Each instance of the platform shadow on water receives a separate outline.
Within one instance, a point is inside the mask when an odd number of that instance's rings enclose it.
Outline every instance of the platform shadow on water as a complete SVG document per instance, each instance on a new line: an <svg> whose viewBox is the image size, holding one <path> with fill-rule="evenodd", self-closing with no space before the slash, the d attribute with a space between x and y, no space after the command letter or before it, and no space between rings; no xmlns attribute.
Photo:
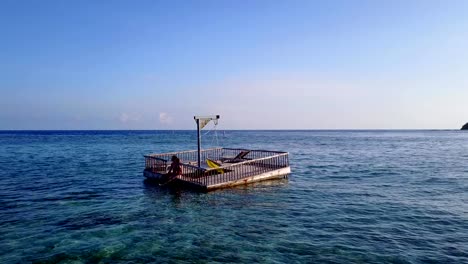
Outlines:
<svg viewBox="0 0 468 264"><path fill-rule="evenodd" d="M283 190L289 186L289 182L287 177L280 179L275 179L259 182L219 189L207 192L202 192L190 189L184 186L178 185L164 185L162 186L156 181L145 179L143 182L145 196L151 200L158 201L170 199L170 201L176 205L180 205L182 203L212 203L216 204L221 200L231 200L247 205L248 197L257 196L270 193L269 194L273 195L279 191Z"/></svg>

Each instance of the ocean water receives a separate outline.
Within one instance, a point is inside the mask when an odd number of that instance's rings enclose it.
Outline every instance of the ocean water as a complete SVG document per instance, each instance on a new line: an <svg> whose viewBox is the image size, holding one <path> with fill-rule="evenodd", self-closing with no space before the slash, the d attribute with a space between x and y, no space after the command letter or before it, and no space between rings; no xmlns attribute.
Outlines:
<svg viewBox="0 0 468 264"><path fill-rule="evenodd" d="M218 134L218 143L212 131L203 137L205 146L221 145L227 147L280 150L289 151L292 172L288 179L203 193L158 186L145 182L143 176L144 154L196 149L196 131L52 131L42 132L20 131L2 131L0 138L0 263L135 263L150 262L163 263L250 262L273 263L468 263L468 133L460 131L228 131Z"/></svg>

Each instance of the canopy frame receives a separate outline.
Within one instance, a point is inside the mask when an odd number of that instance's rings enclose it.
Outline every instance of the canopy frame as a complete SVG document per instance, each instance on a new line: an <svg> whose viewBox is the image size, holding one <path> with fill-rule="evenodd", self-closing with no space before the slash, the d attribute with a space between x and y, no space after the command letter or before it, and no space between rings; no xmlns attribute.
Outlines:
<svg viewBox="0 0 468 264"><path fill-rule="evenodd" d="M198 158L198 162L197 160L198 167L201 167L201 135L200 130L203 129L204 126L212 120L215 120L216 124L217 122L217 121L220 117L220 115L211 115L209 116L194 116L194 119L197 125L197 144Z"/></svg>

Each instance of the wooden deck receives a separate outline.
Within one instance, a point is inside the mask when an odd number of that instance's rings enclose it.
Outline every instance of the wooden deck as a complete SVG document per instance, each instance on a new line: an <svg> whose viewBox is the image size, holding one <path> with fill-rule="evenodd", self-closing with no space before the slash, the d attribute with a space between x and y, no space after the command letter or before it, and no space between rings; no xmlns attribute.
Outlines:
<svg viewBox="0 0 468 264"><path fill-rule="evenodd" d="M161 180L164 174L167 170L169 157L175 154L183 157L184 163L180 163L183 173L170 183L172 184L182 184L198 190L205 191L245 184L272 179L283 178L291 172L289 164L288 152L279 152L260 150L249 150L249 156L243 161L221 163L220 160L221 154L230 151L235 154L240 149L226 149L220 148L202 151L204 155L220 163L220 167L209 167L202 163L200 167L196 166L193 162L193 154L197 152L189 151L176 153L154 154L146 156L146 164L144 172L144 176L149 179Z"/></svg>
<svg viewBox="0 0 468 264"><path fill-rule="evenodd" d="M265 172L265 170L257 166L251 165L247 165L243 167L241 174L235 171L227 172L213 175L205 176L196 179L192 179L183 175L178 177L182 181L189 182L207 190L211 190L233 186L237 185L246 184L253 182L276 178L280 178L290 173L290 167L284 168L274 169L270 171Z"/></svg>
<svg viewBox="0 0 468 264"><path fill-rule="evenodd" d="M190 186L203 191L209 191L217 189L230 187L238 185L243 185L256 182L274 179L280 179L291 173L290 167L282 168L277 169L265 172L257 167L255 166L248 166L246 170L241 174L237 174L235 178L233 178L235 172L232 171L220 174L204 176L196 178L194 178L182 175L179 176L172 182ZM162 175L162 174L145 171L144 176L150 179L160 180Z"/></svg>

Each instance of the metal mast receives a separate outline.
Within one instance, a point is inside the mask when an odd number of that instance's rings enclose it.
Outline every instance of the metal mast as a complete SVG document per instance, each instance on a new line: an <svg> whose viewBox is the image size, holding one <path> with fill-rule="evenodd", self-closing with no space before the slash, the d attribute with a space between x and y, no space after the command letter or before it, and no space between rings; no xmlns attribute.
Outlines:
<svg viewBox="0 0 468 264"><path fill-rule="evenodd" d="M211 116L194 116L197 126L197 140L198 160L198 167L201 167L201 135L200 130L207 124L212 120L215 120L216 123L217 121L220 117L219 115L213 115Z"/></svg>

